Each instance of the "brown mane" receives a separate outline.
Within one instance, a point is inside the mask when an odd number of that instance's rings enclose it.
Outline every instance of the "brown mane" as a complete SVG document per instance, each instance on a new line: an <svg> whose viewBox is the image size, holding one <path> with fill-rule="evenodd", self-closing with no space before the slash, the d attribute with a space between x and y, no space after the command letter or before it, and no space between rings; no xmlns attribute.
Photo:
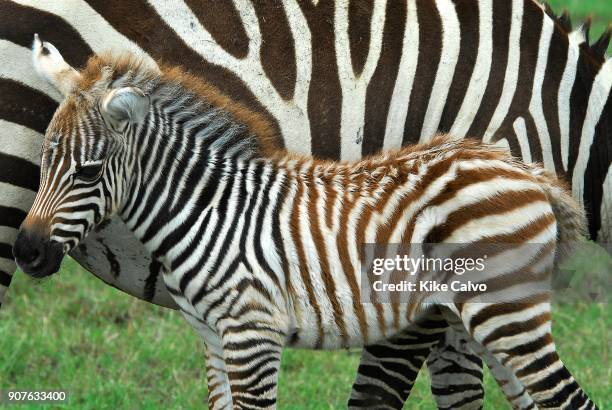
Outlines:
<svg viewBox="0 0 612 410"><path fill-rule="evenodd" d="M224 94L217 88L207 82L201 77L192 74L180 67L174 67L161 62L157 62L159 69L143 58L129 53L115 54L111 52L106 52L89 58L84 68L80 71L81 75L77 88L81 91L90 90L101 78L105 70L112 72L110 82L130 72L137 77L139 81L149 81L159 79L163 82L173 84L178 84L193 92L206 101L228 113L234 120L246 126L256 138L259 151L264 155L272 155L281 149L280 137L276 132L272 124L261 115L251 110Z"/></svg>

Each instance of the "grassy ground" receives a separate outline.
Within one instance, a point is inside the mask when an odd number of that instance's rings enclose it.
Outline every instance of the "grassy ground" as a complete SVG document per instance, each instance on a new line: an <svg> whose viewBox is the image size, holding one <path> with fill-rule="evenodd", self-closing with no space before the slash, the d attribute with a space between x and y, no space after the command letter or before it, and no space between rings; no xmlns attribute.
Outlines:
<svg viewBox="0 0 612 410"><path fill-rule="evenodd" d="M138 408L193 408L202 405L206 393L203 375L202 343L176 313L141 302L105 285L68 260L64 265L60 276L37 283L20 274L15 277L7 302L0 313L0 389L65 390L69 392L69 408L97 409ZM612 307L604 304L583 304L571 306L554 306L554 334L562 357L576 377L602 409L612 408L612 369L610 365L612 326ZM278 407L290 409L313 409L344 408L359 358L356 352L315 352L288 349L283 357ZM595 16L590 38L596 39L612 19L612 6L608 0L552 0L551 4L556 12L568 7L575 25L590 14ZM435 407L430 394L426 371L421 373L406 408L431 409ZM486 409L508 409L499 389L487 373L486 378Z"/></svg>
<svg viewBox="0 0 612 410"><path fill-rule="evenodd" d="M15 277L8 302L0 312L0 389L66 389L70 396L70 408L96 409L135 408L192 408L202 404L205 393L201 342L177 313L141 302L105 285L69 260L64 263L60 276L39 282L20 274ZM556 306L554 314L554 332L561 355L579 381L602 408L612 408L612 369L610 365L610 339L612 331L612 309L609 305ZM283 357L279 401L280 408L299 409L344 408L359 359L357 352L317 352L289 349ZM422 372L406 408L434 409L425 372ZM504 409L508 407L494 381L486 377L487 409Z"/></svg>

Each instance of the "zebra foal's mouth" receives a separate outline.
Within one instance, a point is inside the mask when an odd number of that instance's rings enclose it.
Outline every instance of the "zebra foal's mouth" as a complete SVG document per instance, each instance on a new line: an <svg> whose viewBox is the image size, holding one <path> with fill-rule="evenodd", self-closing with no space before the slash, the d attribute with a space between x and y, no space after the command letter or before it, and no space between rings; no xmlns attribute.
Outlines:
<svg viewBox="0 0 612 410"><path fill-rule="evenodd" d="M31 276L37 278L41 278L46 277L58 271L64 255L63 247L61 243L51 240L38 232L22 228L19 232L13 248L13 255L18 266L22 271Z"/></svg>

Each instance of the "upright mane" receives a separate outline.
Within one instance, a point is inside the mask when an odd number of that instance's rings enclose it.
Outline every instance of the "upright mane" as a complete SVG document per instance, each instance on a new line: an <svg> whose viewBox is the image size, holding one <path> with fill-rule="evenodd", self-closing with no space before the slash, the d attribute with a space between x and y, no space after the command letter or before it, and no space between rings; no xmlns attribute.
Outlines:
<svg viewBox="0 0 612 410"><path fill-rule="evenodd" d="M172 85L194 94L199 98L226 113L233 120L245 126L253 137L257 145L257 152L262 155L272 155L282 150L281 139L272 124L261 115L249 109L242 104L237 102L201 77L193 74L180 67L167 65L160 61L155 63L140 56L130 53L116 53L109 51L90 57L85 66L80 72L81 76L77 88L81 91L90 91L97 88L107 89L114 83L119 83L123 86L127 85L139 87L145 92L154 84L162 83Z"/></svg>
<svg viewBox="0 0 612 410"><path fill-rule="evenodd" d="M557 15L551 7L548 2L543 2L542 6L546 15L552 19L555 23L568 37L573 34L581 36L581 49L585 55L589 57L598 67L605 63L610 58L607 54L607 49L609 45L612 34L612 23L609 23L606 29L594 43L590 44L589 33L593 18L589 17L574 31L571 20L568 10L564 9L560 15Z"/></svg>

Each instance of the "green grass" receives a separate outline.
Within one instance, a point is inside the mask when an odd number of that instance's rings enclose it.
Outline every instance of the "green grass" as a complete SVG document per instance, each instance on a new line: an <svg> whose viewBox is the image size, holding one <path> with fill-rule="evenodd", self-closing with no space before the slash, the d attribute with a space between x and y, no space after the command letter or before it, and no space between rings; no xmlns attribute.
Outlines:
<svg viewBox="0 0 612 410"><path fill-rule="evenodd" d="M203 404L205 393L203 350L201 341L176 312L153 306L130 297L104 284L86 272L71 260L66 260L59 275L43 281L35 281L19 273L14 279L8 301L0 312L0 389L64 389L70 393L69 408L95 409L136 408L192 408ZM583 304L571 306L554 306L554 334L562 357L575 376L602 408L612 408L612 371L609 360L612 323L612 308L605 304ZM279 408L298 409L344 408L359 359L357 351L320 352L288 349L283 357L279 397ZM406 408L435 409L425 371L421 373ZM487 374L486 385L486 409L509 409L496 383Z"/></svg>

